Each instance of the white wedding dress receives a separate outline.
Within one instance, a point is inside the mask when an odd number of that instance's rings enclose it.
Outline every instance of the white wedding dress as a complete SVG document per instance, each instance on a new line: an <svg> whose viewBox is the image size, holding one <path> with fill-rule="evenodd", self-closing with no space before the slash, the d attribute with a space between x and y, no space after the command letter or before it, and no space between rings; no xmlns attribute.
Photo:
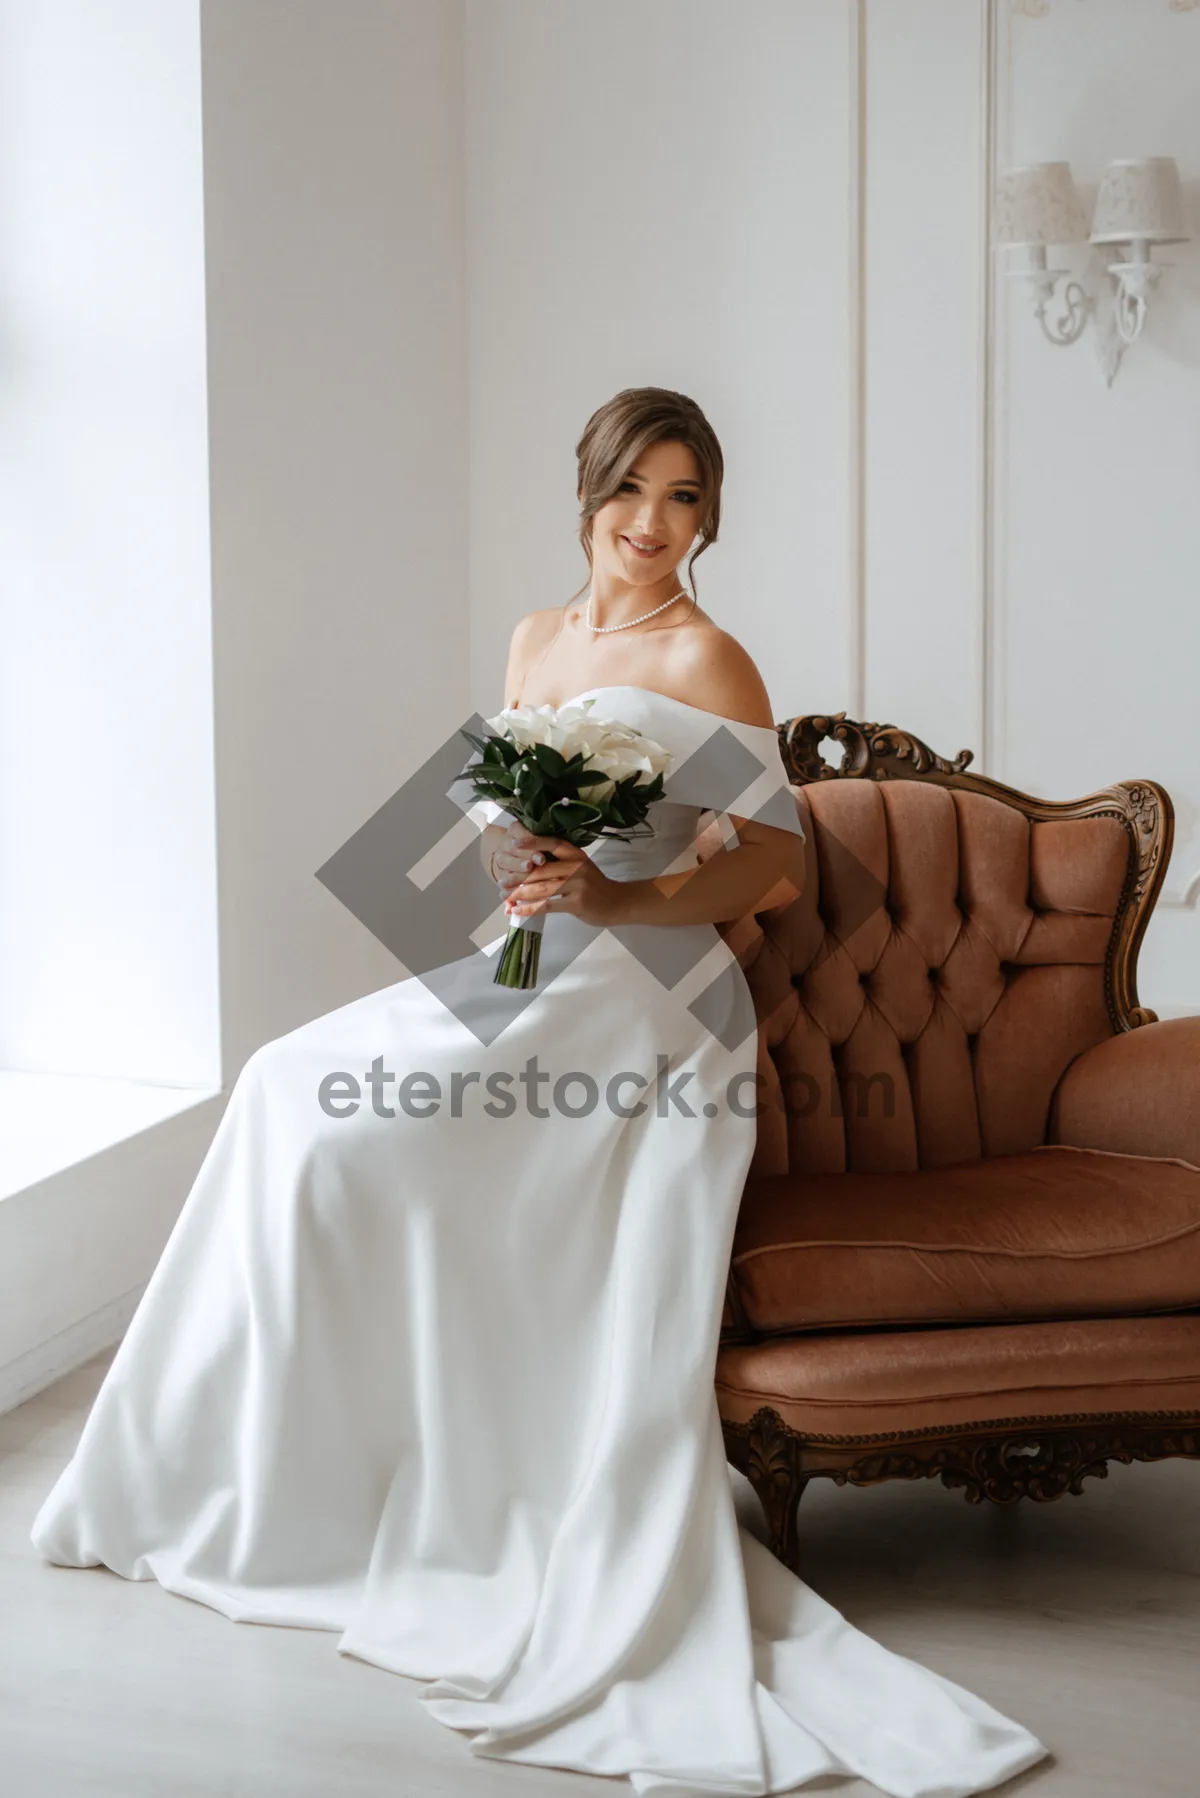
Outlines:
<svg viewBox="0 0 1200 1798"><path fill-rule="evenodd" d="M533 995L494 986L496 942L427 978L413 975L264 1044L244 1065L200 1171L63 1472L37 1513L31 1540L45 1560L156 1581L235 1620L336 1631L338 1651L419 1681L424 1706L482 1756L628 1778L638 1793L767 1795L831 1774L858 1774L895 1798L954 1798L994 1787L1047 1752L1031 1734L955 1683L875 1644L784 1567L737 1517L712 1379L734 1223L754 1144L753 1087L728 1083L755 1070L754 1018L744 975L713 925L599 931L550 913ZM696 823L707 808L799 825L772 730L735 723L645 688L591 688L598 706L658 739L675 757L651 839L594 844L589 852L616 879L695 864ZM322 1079L343 1070L361 1079L380 1055L385 1075L426 1074L405 1110L394 1085L340 1117L317 1103ZM710 780L714 726L730 732L764 773L738 803L686 784L687 764ZM549 1079L514 1106L496 1102L507 1072L514 1099L532 1057ZM600 1089L621 1072L631 1078L589 1109L585 1075ZM666 1056L677 1104L656 1076Z"/></svg>

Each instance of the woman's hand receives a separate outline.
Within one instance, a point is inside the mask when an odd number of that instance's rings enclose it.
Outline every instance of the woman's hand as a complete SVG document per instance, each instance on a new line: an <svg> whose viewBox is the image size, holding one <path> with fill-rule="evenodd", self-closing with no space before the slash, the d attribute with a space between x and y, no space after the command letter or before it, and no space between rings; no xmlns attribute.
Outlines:
<svg viewBox="0 0 1200 1798"><path fill-rule="evenodd" d="M506 912L511 922L519 922L542 911L555 914L565 912L597 927L619 922L622 885L599 870L583 849L557 837L535 836L514 822L502 839L492 862L498 884L506 896Z"/></svg>
<svg viewBox="0 0 1200 1798"><path fill-rule="evenodd" d="M540 841L519 823L512 819L498 841L491 863L491 872L501 892L505 894L518 885L535 866L533 859L535 853L545 854L539 847Z"/></svg>

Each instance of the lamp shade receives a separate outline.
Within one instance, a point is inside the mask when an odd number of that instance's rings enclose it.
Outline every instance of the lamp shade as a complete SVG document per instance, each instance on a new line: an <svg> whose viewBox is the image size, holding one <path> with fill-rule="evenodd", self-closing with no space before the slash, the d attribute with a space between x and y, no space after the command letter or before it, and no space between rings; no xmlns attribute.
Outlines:
<svg viewBox="0 0 1200 1798"><path fill-rule="evenodd" d="M1101 182L1092 222L1091 241L1095 243L1129 242L1138 239L1163 243L1187 241L1189 232L1177 164L1171 156L1117 160L1108 164Z"/></svg>
<svg viewBox="0 0 1200 1798"><path fill-rule="evenodd" d="M1066 161L1022 165L1005 171L997 181L993 238L999 243L1042 245L1082 241L1088 236L1086 215Z"/></svg>

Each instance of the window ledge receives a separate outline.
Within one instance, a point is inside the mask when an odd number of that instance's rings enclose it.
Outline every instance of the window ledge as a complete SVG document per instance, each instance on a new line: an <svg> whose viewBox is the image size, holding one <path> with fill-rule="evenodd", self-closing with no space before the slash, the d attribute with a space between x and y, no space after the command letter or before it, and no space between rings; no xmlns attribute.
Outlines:
<svg viewBox="0 0 1200 1798"><path fill-rule="evenodd" d="M103 1077L0 1069L0 1200L11 1196L167 1119L220 1094L221 1087L177 1087Z"/></svg>

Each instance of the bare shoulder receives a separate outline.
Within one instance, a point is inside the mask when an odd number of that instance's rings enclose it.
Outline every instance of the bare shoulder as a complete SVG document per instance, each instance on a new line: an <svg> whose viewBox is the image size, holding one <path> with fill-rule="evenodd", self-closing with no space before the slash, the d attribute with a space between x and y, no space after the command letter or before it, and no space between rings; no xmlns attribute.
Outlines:
<svg viewBox="0 0 1200 1798"><path fill-rule="evenodd" d="M679 658L675 671L681 693L686 692L689 704L752 725L774 728L776 722L765 682L751 655L733 636L714 623L707 622L678 643Z"/></svg>
<svg viewBox="0 0 1200 1798"><path fill-rule="evenodd" d="M553 606L532 611L526 614L517 622L512 635L512 645L535 651L553 639L562 623L564 614L562 606Z"/></svg>
<svg viewBox="0 0 1200 1798"><path fill-rule="evenodd" d="M506 706L517 703L517 697L523 690L526 678L534 665L553 641L563 624L564 612L561 606L537 609L524 615L513 628L504 683L504 702Z"/></svg>

